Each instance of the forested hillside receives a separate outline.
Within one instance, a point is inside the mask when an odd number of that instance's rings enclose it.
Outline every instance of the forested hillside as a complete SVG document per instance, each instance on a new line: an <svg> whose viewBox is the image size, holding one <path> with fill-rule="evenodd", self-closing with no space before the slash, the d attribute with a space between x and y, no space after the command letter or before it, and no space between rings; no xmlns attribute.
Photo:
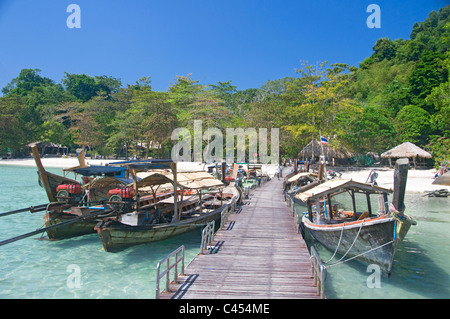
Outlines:
<svg viewBox="0 0 450 319"><path fill-rule="evenodd" d="M425 21L414 24L409 40L381 38L373 45L373 53L357 67L339 63L331 64L325 62L313 65L301 61L294 76L271 80L259 88L240 90L229 81L204 86L189 75L175 77L167 91L153 91L151 85L151 75L143 77L132 84L123 84L120 80L107 75L97 76L66 73L60 84L42 75L39 69L24 69L2 91L3 95L0 99L0 154L11 152L13 156L24 156L29 142L42 141L64 145L73 149L84 146L97 155L124 156L125 137L129 155L167 157L173 144L170 133L179 126L193 130L193 120L202 120L204 130L208 127L216 127L223 130L228 127L280 128L280 153L282 157L296 157L300 150L321 132L335 148L344 147L356 154L381 153L402 142L410 141L432 152L436 164L450 159L450 84L449 80L450 6L431 12ZM153 150L152 145L163 145Z"/></svg>

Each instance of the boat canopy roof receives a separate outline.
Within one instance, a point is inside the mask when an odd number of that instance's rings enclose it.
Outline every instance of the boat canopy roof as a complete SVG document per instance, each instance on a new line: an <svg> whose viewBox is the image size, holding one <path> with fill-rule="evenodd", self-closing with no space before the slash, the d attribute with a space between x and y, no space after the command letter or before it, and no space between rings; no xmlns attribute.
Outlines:
<svg viewBox="0 0 450 319"><path fill-rule="evenodd" d="M113 177L106 176L106 177L97 178L95 179L91 182L90 183L83 186L86 189L91 188L95 188L116 187L123 187L129 184L129 179L128 179Z"/></svg>
<svg viewBox="0 0 450 319"><path fill-rule="evenodd" d="M202 189L216 187L222 187L225 185L212 175L203 171L198 172L181 172L177 173L177 184L183 188L192 189ZM166 172L151 172L145 176L141 175L139 176L143 177L137 184L138 187L141 187L155 185L160 185L168 183L173 184L174 179L173 174Z"/></svg>
<svg viewBox="0 0 450 319"><path fill-rule="evenodd" d="M295 198L305 202L309 200L316 200L320 198L329 194L338 193L343 191L352 190L356 192L374 194L390 193L394 192L390 189L385 188L369 184L354 181L350 179L332 179L315 187L295 195Z"/></svg>
<svg viewBox="0 0 450 319"><path fill-rule="evenodd" d="M142 171L154 169L170 169L170 164L174 162L173 161L169 159L153 159L149 160L145 160L141 161L139 160L129 161L113 162L108 164L109 166L120 167L125 167L136 170L137 171Z"/></svg>
<svg viewBox="0 0 450 319"><path fill-rule="evenodd" d="M93 166L81 167L79 166L67 169L64 171L71 171L84 176L114 176L123 175L122 173L130 169L137 171L145 171L155 169L170 169L170 165L174 161L165 159L151 159L153 160L137 161L126 161L116 162L110 163L104 166Z"/></svg>
<svg viewBox="0 0 450 319"><path fill-rule="evenodd" d="M298 180L302 178L308 178L312 180L313 180L318 177L318 174L307 172L301 172L291 177L286 181L289 183L291 183Z"/></svg>
<svg viewBox="0 0 450 319"><path fill-rule="evenodd" d="M72 171L78 174L80 174L84 176L112 176L119 175L123 172L127 170L127 168L126 167L122 167L100 166L88 166L90 167L78 168L72 169Z"/></svg>
<svg viewBox="0 0 450 319"><path fill-rule="evenodd" d="M168 184L173 185L173 181L170 177L165 174L157 172L152 172L152 173L143 178L140 179L137 183L137 187L139 188L149 186L159 185Z"/></svg>
<svg viewBox="0 0 450 319"><path fill-rule="evenodd" d="M209 173L204 171L200 171L196 172L183 172L177 174L177 182L182 185L186 188L193 189L200 189L216 187L221 187L226 186L222 182Z"/></svg>

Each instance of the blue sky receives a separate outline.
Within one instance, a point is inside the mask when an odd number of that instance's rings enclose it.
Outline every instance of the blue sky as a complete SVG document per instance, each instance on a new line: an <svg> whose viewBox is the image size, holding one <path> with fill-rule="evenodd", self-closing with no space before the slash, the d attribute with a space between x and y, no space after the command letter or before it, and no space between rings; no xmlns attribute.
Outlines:
<svg viewBox="0 0 450 319"><path fill-rule="evenodd" d="M59 83L64 76L64 72L81 74L114 76L121 79L124 85L133 83L143 76L151 76L153 90L166 91L177 75L192 74L191 78L205 85L230 80L240 90L259 87L267 81L295 75L294 69L300 67L300 61L307 61L312 64L323 61L346 63L356 66L372 53L372 47L380 37L408 39L414 23L423 21L431 11L447 5L447 1L433 0L410 1L398 0L288 0L95 0L0 0L0 88L4 87L24 68L37 68L42 70L41 74ZM66 11L67 6L73 3L81 7L81 29L69 29L65 23L69 15ZM371 29L367 27L367 6L372 3L381 6L381 29Z"/></svg>

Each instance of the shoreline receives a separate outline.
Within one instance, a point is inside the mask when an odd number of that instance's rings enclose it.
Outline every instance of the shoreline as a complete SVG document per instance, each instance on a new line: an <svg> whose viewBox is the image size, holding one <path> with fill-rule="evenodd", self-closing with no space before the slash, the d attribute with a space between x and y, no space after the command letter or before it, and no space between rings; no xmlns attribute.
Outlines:
<svg viewBox="0 0 450 319"><path fill-rule="evenodd" d="M384 167L328 167L328 169L335 170L342 173L342 178L351 179L355 181L364 183L372 170L375 170L378 174L377 182L378 186L393 189L393 184L394 168ZM423 193L427 191L431 191L443 189L450 191L450 186L438 185L433 185L434 177L436 173L436 169L410 169L408 172L408 178L406 188L407 193ZM45 158L40 159L45 168L67 168L74 167L79 165L77 157L69 157L65 158L59 157L53 157ZM14 166L35 167L36 165L33 158L25 158L21 159L4 159L0 160L0 166ZM180 171L192 171L205 170L207 166L212 165L198 162L178 162L178 167ZM124 160L98 159L94 159L86 158L86 165L103 165L107 164ZM276 170L276 165L270 164L268 165L263 165L263 170L270 175L274 174ZM292 171L292 167L286 167L283 171L285 175Z"/></svg>
<svg viewBox="0 0 450 319"><path fill-rule="evenodd" d="M406 193L424 193L428 191L434 191L444 189L450 190L450 186L438 185L433 185L434 177L437 171L436 169L413 169L409 168L406 186ZM381 187L393 189L394 173L394 168L384 167L380 167L378 168L360 168L359 170L343 171L341 177L351 179L355 181L365 183L371 171L374 170L378 173L378 177L376 180L377 184Z"/></svg>
<svg viewBox="0 0 450 319"><path fill-rule="evenodd" d="M78 158L74 157L45 157L41 158L42 165L46 168L69 168L74 167L79 165ZM0 159L0 165L33 167L37 167L34 158L30 157L28 158L6 159ZM103 165L107 163L117 162L122 160L96 159L85 158L86 165Z"/></svg>

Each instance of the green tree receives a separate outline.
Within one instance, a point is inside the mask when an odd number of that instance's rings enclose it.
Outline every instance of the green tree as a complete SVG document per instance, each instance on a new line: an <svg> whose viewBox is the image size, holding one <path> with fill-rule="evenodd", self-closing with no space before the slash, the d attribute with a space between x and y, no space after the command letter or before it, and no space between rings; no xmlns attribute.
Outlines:
<svg viewBox="0 0 450 319"><path fill-rule="evenodd" d="M199 84L199 81L192 80L190 77L193 74L189 74L186 76L176 76L176 82L169 87L170 98L174 103L177 108L181 112L185 112L196 100L199 95L205 90L205 86Z"/></svg>
<svg viewBox="0 0 450 319"><path fill-rule="evenodd" d="M65 133L65 129L63 125L59 122L54 120L47 120L42 124L41 129L40 141L41 141L45 142L44 146L41 152L41 156L45 155L45 151L47 144L51 143L60 144L63 142Z"/></svg>
<svg viewBox="0 0 450 319"><path fill-rule="evenodd" d="M70 74L65 71L65 76L62 81L67 91L75 97L78 101L82 102L86 102L101 92L103 92L109 99L113 93L117 93L121 85L121 81L115 78L106 76L105 75L101 76L92 77L88 75L84 74Z"/></svg>
<svg viewBox="0 0 450 319"><path fill-rule="evenodd" d="M70 131L75 141L78 145L87 146L91 149L96 149L102 154L110 154L113 150L109 149L107 144L105 142L112 133L113 135L114 128L112 124L116 117L118 112L122 110L123 105L117 101L108 99L107 95L104 93L100 93L85 103L74 102L64 106L67 110L66 116L70 119Z"/></svg>
<svg viewBox="0 0 450 319"><path fill-rule="evenodd" d="M188 127L193 127L193 120L202 120L204 128L210 127L223 128L227 126L227 120L231 114L229 109L226 108L224 101L219 98L216 91L207 90L206 87L191 79L190 74L187 76L177 76L177 82L169 87L170 102L174 103L178 119L181 126Z"/></svg>
<svg viewBox="0 0 450 319"><path fill-rule="evenodd" d="M363 108L360 112L356 112L352 114L341 114L341 123L345 125L346 128L341 137L345 145L358 154L365 154L368 152L374 152L380 154L390 147L395 145L396 137L396 131L393 122L386 113L381 111L375 107L371 106L368 106Z"/></svg>
<svg viewBox="0 0 450 319"><path fill-rule="evenodd" d="M448 77L446 82L442 83L438 86L434 87L429 95L427 96L426 101L428 104L433 105L435 112L432 116L432 121L442 136L450 137L450 73L448 72L450 68L450 53L447 52L447 57L444 61L444 66L447 70Z"/></svg>
<svg viewBox="0 0 450 319"><path fill-rule="evenodd" d="M169 99L169 94L166 92L161 92L141 91L133 96L132 102L132 106L127 113L127 120L135 124L127 126L139 130L132 135L136 137L136 142L145 147L146 152L145 157L149 157L150 147L159 147L159 157L164 157L165 153L165 146L170 139L172 131L176 128L178 123L175 110L173 105Z"/></svg>
<svg viewBox="0 0 450 319"><path fill-rule="evenodd" d="M413 105L407 105L400 110L395 118L395 122L400 142L406 142L408 141L419 145L424 146L429 135L433 131L430 114L420 107Z"/></svg>
<svg viewBox="0 0 450 319"><path fill-rule="evenodd" d="M24 98L14 96L16 97L4 97L0 98L0 151L4 153L7 148L11 149L14 156L20 155L25 145L32 142L32 136L34 133L34 127L27 122L28 114L27 116L28 110L24 102Z"/></svg>
<svg viewBox="0 0 450 319"><path fill-rule="evenodd" d="M411 102L416 105L421 106L431 114L435 112L433 105L428 104L425 99L431 92L433 88L446 81L448 77L448 70L443 66L444 55L436 52L424 52L414 70L409 78L410 91L411 97Z"/></svg>
<svg viewBox="0 0 450 319"><path fill-rule="evenodd" d="M13 79L7 86L2 89L2 93L8 96L25 96L32 91L34 88L44 86L53 85L54 83L51 79L44 77L40 76L41 69L22 69L18 77Z"/></svg>
<svg viewBox="0 0 450 319"><path fill-rule="evenodd" d="M393 41L388 38L380 38L376 43L373 48L374 52L372 56L372 58L376 63L385 59L389 60L393 59L396 55L396 47Z"/></svg>
<svg viewBox="0 0 450 319"><path fill-rule="evenodd" d="M342 134L344 129L337 119L341 113L351 113L357 111L357 106L355 102L347 96L346 88L349 80L348 72L349 68L347 64L332 64L328 68L324 62L318 69L308 66L300 70L302 77L295 84L288 86L287 93L291 102L295 101L295 95L300 104L293 106L288 106L286 110L288 114L294 115L290 124L283 126L295 137L302 137L305 146L312 138L318 138L320 132L325 136L333 137L332 146L340 146L340 141L338 137Z"/></svg>
<svg viewBox="0 0 450 319"><path fill-rule="evenodd" d="M228 108L232 108L233 94L237 92L237 87L231 84L231 80L226 82L218 82L217 84L213 84L209 85L210 88L214 95L218 97L220 100L224 101L225 105Z"/></svg>
<svg viewBox="0 0 450 319"><path fill-rule="evenodd" d="M45 120L44 117L46 111L53 106L66 100L67 98L62 86L60 84L56 84L50 79L40 75L41 70L37 69L22 69L18 77L13 79L2 91L5 97L21 97L20 102L24 104L21 114L22 120L26 123L28 140L32 141L39 140L40 137L41 127Z"/></svg>
<svg viewBox="0 0 450 319"><path fill-rule="evenodd" d="M430 150L434 160L434 167L437 168L444 163L446 163L450 162L450 138L443 136L432 135L431 138L430 142L427 146L427 149Z"/></svg>
<svg viewBox="0 0 450 319"><path fill-rule="evenodd" d="M113 94L118 92L121 85L122 85L121 80L110 76L103 75L101 76L95 76L95 80L97 88L97 92L99 91L103 92L110 98Z"/></svg>
<svg viewBox="0 0 450 319"><path fill-rule="evenodd" d="M78 101L86 102L96 95L98 89L94 78L84 74L79 75L77 74L70 74L66 72L63 80L62 81L65 86L66 90L71 94L76 97Z"/></svg>

